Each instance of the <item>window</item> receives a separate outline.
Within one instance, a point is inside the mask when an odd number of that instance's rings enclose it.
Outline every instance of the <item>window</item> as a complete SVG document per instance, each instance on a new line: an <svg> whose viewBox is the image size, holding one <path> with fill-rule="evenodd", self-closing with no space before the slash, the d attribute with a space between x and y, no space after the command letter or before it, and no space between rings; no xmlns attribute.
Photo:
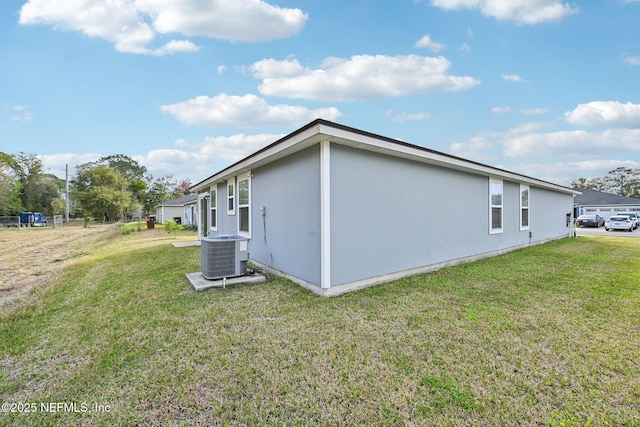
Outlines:
<svg viewBox="0 0 640 427"><path fill-rule="evenodd" d="M227 188L228 210L228 215L235 215L235 182L235 178L232 178L227 181Z"/></svg>
<svg viewBox="0 0 640 427"><path fill-rule="evenodd" d="M529 230L529 217L530 195L529 186L521 185L520 188L520 230Z"/></svg>
<svg viewBox="0 0 640 427"><path fill-rule="evenodd" d="M210 226L212 231L217 231L217 188L213 188L210 192L210 196L209 200L210 204L210 222L211 226Z"/></svg>
<svg viewBox="0 0 640 427"><path fill-rule="evenodd" d="M250 237L250 173L246 173L238 178L238 211L239 209L238 228L239 234Z"/></svg>
<svg viewBox="0 0 640 427"><path fill-rule="evenodd" d="M490 234L501 233L503 230L503 184L502 180L495 179L491 178L489 182L490 194L490 210L489 214L490 218L489 230Z"/></svg>

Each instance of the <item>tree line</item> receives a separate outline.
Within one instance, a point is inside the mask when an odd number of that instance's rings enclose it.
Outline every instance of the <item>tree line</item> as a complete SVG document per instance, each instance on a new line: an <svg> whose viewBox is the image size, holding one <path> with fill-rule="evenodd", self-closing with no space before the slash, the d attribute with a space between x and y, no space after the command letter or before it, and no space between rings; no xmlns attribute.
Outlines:
<svg viewBox="0 0 640 427"><path fill-rule="evenodd" d="M119 154L102 157L95 162L88 162L77 166L75 175L70 179L70 217L91 217L97 220L110 222L140 214L145 215L155 212L156 206L167 200L187 194L192 184L189 179L175 180L170 176L155 178L147 172L147 168L128 156ZM41 160L34 154L21 153L14 155L0 152L0 216L18 215L21 211L41 212L48 216L64 214L65 181L45 171Z"/></svg>
<svg viewBox="0 0 640 427"><path fill-rule="evenodd" d="M632 198L640 198L640 168L636 169L625 167L619 167L608 172L604 177L594 178L579 178L571 182L571 186L575 188L582 188L595 190Z"/></svg>

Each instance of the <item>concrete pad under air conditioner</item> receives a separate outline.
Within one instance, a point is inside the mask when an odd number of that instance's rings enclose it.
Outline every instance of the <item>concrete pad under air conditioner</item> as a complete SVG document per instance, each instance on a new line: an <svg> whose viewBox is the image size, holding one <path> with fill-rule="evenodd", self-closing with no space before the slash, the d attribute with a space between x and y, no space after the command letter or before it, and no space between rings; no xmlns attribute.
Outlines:
<svg viewBox="0 0 640 427"><path fill-rule="evenodd" d="M265 282L266 278L259 274L249 275L223 279L209 280L204 277L200 271L199 272L186 274L186 277L193 286L196 291L200 291L212 288L223 288L229 286L233 286L245 284L255 284Z"/></svg>
<svg viewBox="0 0 640 427"><path fill-rule="evenodd" d="M191 240L193 241L189 241L173 242L172 245L174 247L181 247L196 246L200 246L201 244L200 240Z"/></svg>

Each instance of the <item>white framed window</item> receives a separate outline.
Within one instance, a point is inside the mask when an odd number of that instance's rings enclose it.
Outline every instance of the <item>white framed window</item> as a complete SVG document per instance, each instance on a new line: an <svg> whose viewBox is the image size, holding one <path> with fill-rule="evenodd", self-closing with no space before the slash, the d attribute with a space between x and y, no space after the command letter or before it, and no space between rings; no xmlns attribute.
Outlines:
<svg viewBox="0 0 640 427"><path fill-rule="evenodd" d="M503 181L495 178L489 178L489 234L503 233Z"/></svg>
<svg viewBox="0 0 640 427"><path fill-rule="evenodd" d="M227 208L228 215L235 215L235 178L232 178L227 181Z"/></svg>
<svg viewBox="0 0 640 427"><path fill-rule="evenodd" d="M251 193L251 173L249 172L238 177L238 234L242 236L249 237L251 236L251 212L250 207Z"/></svg>
<svg viewBox="0 0 640 427"><path fill-rule="evenodd" d="M209 198L210 220L210 230L217 231L217 188L214 187L210 189Z"/></svg>
<svg viewBox="0 0 640 427"><path fill-rule="evenodd" d="M529 186L525 185L520 185L520 230L530 230L530 190Z"/></svg>

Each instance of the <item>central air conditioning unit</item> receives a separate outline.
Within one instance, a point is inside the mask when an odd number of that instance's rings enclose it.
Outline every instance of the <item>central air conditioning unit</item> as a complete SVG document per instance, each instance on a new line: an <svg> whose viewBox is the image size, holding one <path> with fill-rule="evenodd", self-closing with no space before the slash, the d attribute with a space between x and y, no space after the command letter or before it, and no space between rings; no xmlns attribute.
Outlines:
<svg viewBox="0 0 640 427"><path fill-rule="evenodd" d="M234 277L243 275L247 268L247 262L249 257L248 246L248 239L237 235L218 235L203 238L201 242L201 271L204 278L211 280Z"/></svg>

